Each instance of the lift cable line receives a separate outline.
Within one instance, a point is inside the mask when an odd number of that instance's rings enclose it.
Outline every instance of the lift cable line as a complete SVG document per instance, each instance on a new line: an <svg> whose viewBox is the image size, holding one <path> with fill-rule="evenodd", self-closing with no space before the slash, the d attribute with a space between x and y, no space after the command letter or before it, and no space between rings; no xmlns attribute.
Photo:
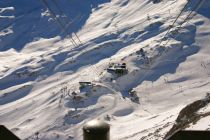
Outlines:
<svg viewBox="0 0 210 140"><path fill-rule="evenodd" d="M176 18L172 24L173 25L170 25L168 30L164 36L163 38L164 38L168 35L170 31L174 26L178 19L182 14L188 5L189 4L189 0L182 9L181 11Z"/></svg>
<svg viewBox="0 0 210 140"><path fill-rule="evenodd" d="M42 1L46 7L50 12L51 14L54 18L60 27L63 31L64 32L65 32L68 38L69 36L72 43L76 48L78 45L74 39L73 40L72 35L71 37L67 31L66 32L65 26L57 17L55 13L50 7L47 1L48 0L42 0Z"/></svg>
<svg viewBox="0 0 210 140"><path fill-rule="evenodd" d="M56 15L51 8L50 9L48 2L47 4L47 0L43 0L47 5L45 6L49 7L49 10L51 10L53 14L53 15L56 19L56 20L60 21L58 22L62 24L60 25L63 25L62 28L65 32L67 32L66 29L66 28L61 21L56 17ZM52 1L56 7L59 12L59 14L64 15L64 13L61 9L60 7L59 9L58 3L54 0L52 0ZM100 75L96 72L95 72L97 69L97 67L93 65L90 65L90 70L97 75ZM79 40L80 44L82 44L82 43L79 38L76 34L77 33L74 33L78 40ZM67 23L67 28L68 26L68 21L65 19L64 20L66 25ZM76 43L74 39L72 38L75 43ZM70 24L73 22L72 20Z"/></svg>
<svg viewBox="0 0 210 140"><path fill-rule="evenodd" d="M169 28L165 35L164 34L163 40L161 40L159 45L161 46L161 45L163 41L170 32L171 30L172 29L179 18L187 7L189 3L189 0L182 9L181 11L176 18L172 24L173 25L169 25Z"/></svg>
<svg viewBox="0 0 210 140"><path fill-rule="evenodd" d="M187 22L192 18L193 18L194 15L192 15L193 11L197 11L203 3L205 0L199 0L201 1L197 1L199 2L195 4L195 5L187 16L182 22L183 23L179 24L178 28L181 28L183 24ZM187 6L190 2L189 0L182 9L181 11L175 20L166 33L163 38L163 39L166 38L166 37L170 32L172 28L173 28L175 24L182 14L186 8ZM164 45L164 46L167 45L170 40L171 39L167 39L167 41ZM161 40L160 45L162 44L163 40Z"/></svg>
<svg viewBox="0 0 210 140"><path fill-rule="evenodd" d="M181 24L180 24L180 28L184 23L188 22L191 19L196 15L196 13L195 14L193 14L193 11L197 11L203 4L205 0L201 0L195 5L195 7L193 8L193 10L191 10L190 14L189 14ZM192 14L193 14L193 15ZM191 16L192 15L192 16Z"/></svg>
<svg viewBox="0 0 210 140"><path fill-rule="evenodd" d="M193 14L194 11L196 11L201 7L205 0L200 0L200 2L199 0L197 4L195 4L195 5L187 16L177 28L178 28L178 30L181 28L184 23L188 23L190 19L192 19L196 14L197 13ZM169 43L170 39L169 37L168 41L163 45L165 46ZM175 37L176 38L178 35Z"/></svg>
<svg viewBox="0 0 210 140"><path fill-rule="evenodd" d="M58 10L61 15L65 15L64 14L63 10L59 7L57 2L55 1L57 0L52 0L52 1ZM64 27L68 30L68 27L73 24L74 21L70 20L70 24L68 22L64 17L64 20L66 24L67 25L69 26ZM83 44L79 37L78 36L74 31L73 33L76 37L80 43L81 44ZM68 25L68 24L69 24L69 25Z"/></svg>
<svg viewBox="0 0 210 140"><path fill-rule="evenodd" d="M205 1L206 0L199 0L201 1L197 2L190 12L184 19L181 23L182 24L179 24L176 31L180 31L179 30L182 26L184 23L188 23L190 20L191 19L197 14L195 12L193 15L193 12L198 10L203 4ZM167 38L166 42L167 41L163 46L165 46L170 42L170 38ZM181 11L182 14L185 9L186 7L187 4L188 6L189 0ZM167 32L167 34L166 32L164 39L167 35L168 33L169 35L170 30L174 27L170 28L169 28ZM180 13L175 20L175 21L179 20L178 19L181 15ZM173 36L171 34L171 36L175 38L179 35L178 34ZM163 41L162 39L161 42L160 41L159 45L160 47ZM175 25L175 23L177 22L173 22L173 25Z"/></svg>
<svg viewBox="0 0 210 140"><path fill-rule="evenodd" d="M73 45L76 47L78 46L74 39L70 36L69 37L69 33L66 31L65 27L62 22L58 19L56 15L50 7L46 0L41 0L49 11L50 11L50 13L54 18L55 20L63 31L64 32L68 35L66 36L71 38L70 39Z"/></svg>
<svg viewBox="0 0 210 140"><path fill-rule="evenodd" d="M50 13L60 27L67 35L68 36L69 36L72 43L74 47L77 47L78 46L74 39L70 36L69 35L67 31L66 32L65 27L62 22L58 19L56 15L53 11L49 6L46 0L41 0L45 6L50 12Z"/></svg>

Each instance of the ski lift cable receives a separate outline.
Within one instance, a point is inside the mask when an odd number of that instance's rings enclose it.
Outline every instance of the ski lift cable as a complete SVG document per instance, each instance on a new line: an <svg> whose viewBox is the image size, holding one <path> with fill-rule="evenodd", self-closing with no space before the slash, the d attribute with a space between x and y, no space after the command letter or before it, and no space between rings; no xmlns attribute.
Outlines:
<svg viewBox="0 0 210 140"><path fill-rule="evenodd" d="M68 35L67 30L66 32L65 27L62 23L56 16L56 15L53 11L49 6L46 0L41 0L41 1L44 5L50 12L51 15L55 20L61 29ZM74 46L75 47L79 46L77 44L71 36L70 39L70 40Z"/></svg>
<svg viewBox="0 0 210 140"><path fill-rule="evenodd" d="M76 47L78 46L74 39L70 36L69 35L65 28L65 26L63 24L57 17L53 10L52 10L47 2L47 0L43 0L43 1L45 5L49 10L52 15L57 22L59 26L60 26L63 31L64 32L68 35L66 36L71 38L70 39L73 45Z"/></svg>
<svg viewBox="0 0 210 140"><path fill-rule="evenodd" d="M67 20L66 24L67 23L65 27L66 30L68 30L68 29L75 21L80 20L82 16L81 15L80 13L79 15L72 20L72 22L68 22Z"/></svg>
<svg viewBox="0 0 210 140"><path fill-rule="evenodd" d="M60 15L65 15L63 11L59 6L59 5L55 0L51 0L54 5L58 11ZM73 24L73 20L72 20L67 17L69 16L65 16L68 18L68 20L65 18L63 18L64 21L67 25L65 28L68 26L71 26L69 25ZM69 20L70 22L67 21Z"/></svg>
<svg viewBox="0 0 210 140"><path fill-rule="evenodd" d="M193 11L197 11L202 5L205 1L206 0L200 0L191 11L188 15L179 26L178 28L181 28L184 23L188 23L190 19L192 19L196 14L196 12L193 16L192 13L193 15ZM170 37L168 40L164 45L164 46L168 44L170 41ZM178 35L175 37L176 38Z"/></svg>
<svg viewBox="0 0 210 140"><path fill-rule="evenodd" d="M185 20L180 24L180 28L184 23L189 22L190 19L192 19L196 15L196 13L193 14L194 11L197 11L203 4L205 2L205 0L200 0L196 5L193 10L190 12L190 14L185 18ZM193 14L193 15L192 14ZM192 16L191 16L192 15Z"/></svg>
<svg viewBox="0 0 210 140"><path fill-rule="evenodd" d="M200 0L194 7L192 10L183 21L179 26L178 29L180 29L184 23L188 23L190 20L191 19L196 15L196 13L192 15L193 11L197 11L202 5L205 1L206 0ZM166 43L163 45L165 46L170 42L171 38L168 38ZM175 37L174 35L174 38L178 37L178 33ZM160 44L161 46L161 43Z"/></svg>
<svg viewBox="0 0 210 140"><path fill-rule="evenodd" d="M189 4L189 0L182 9L181 11L176 18L172 24L173 25L170 25L168 30L164 36L163 39L168 35L170 31L174 26L178 19L182 14L188 5ZM162 42L162 40L160 43L161 46Z"/></svg>
<svg viewBox="0 0 210 140"><path fill-rule="evenodd" d="M45 3L50 12L51 14L52 12L52 15L55 19L63 31L64 32L65 32L68 38L69 36L72 43L74 46L75 47L77 47L78 46L74 39L70 36L69 35L65 28L65 27L62 22L58 19L56 15L50 7L46 0L43 0Z"/></svg>
<svg viewBox="0 0 210 140"><path fill-rule="evenodd" d="M58 3L54 0L52 0L52 1L60 13L61 15L65 15L64 14L63 10L59 7ZM68 27L73 24L73 21L68 18L70 20L70 24L68 25L68 22L64 17L64 20L66 24L67 25L69 26ZM76 37L80 43L81 44L83 44L79 37L78 36L74 31L73 33ZM68 29L68 28L67 27L67 29Z"/></svg>
<svg viewBox="0 0 210 140"><path fill-rule="evenodd" d="M60 15L64 15L62 11L59 7L57 2L54 0L52 0L52 1L59 12ZM71 19L69 23L64 17L65 22L68 23L65 27L65 30L69 29L67 27L71 25L72 23L73 25L73 21Z"/></svg>

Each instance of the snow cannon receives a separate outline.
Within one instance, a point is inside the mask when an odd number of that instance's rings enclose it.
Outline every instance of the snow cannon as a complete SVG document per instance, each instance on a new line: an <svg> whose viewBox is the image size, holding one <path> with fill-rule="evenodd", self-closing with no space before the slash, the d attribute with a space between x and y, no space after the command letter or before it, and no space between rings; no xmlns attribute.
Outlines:
<svg viewBox="0 0 210 140"><path fill-rule="evenodd" d="M110 140L110 125L102 121L98 120L94 120L87 122L83 127L83 140Z"/></svg>

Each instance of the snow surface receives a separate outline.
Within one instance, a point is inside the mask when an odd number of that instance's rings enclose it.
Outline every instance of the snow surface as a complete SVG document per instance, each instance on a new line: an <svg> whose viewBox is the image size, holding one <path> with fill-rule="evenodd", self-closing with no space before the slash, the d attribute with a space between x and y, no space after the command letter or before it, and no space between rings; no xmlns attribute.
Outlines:
<svg viewBox="0 0 210 140"><path fill-rule="evenodd" d="M0 0L0 7L0 122L22 139L26 139L57 140L82 140L82 127L85 122L94 119L102 119L111 125L111 140L152 140L163 139L175 122L180 110L187 105L204 97L209 90L210 78L210 10L210 1L202 0L200 6L194 9L198 1L191 0L167 36L164 36L188 0L164 0L155 4L150 0L66 0L60 1L48 0L50 7L55 11L57 19L65 25L66 31L61 30L55 19L41 1L16 0ZM197 113L207 114L194 124L189 124L189 129L210 129L209 116L210 106L208 105ZM111 63L126 63L128 70L126 75L116 76L106 71ZM129 94L131 90L135 91L139 102L135 102ZM91 86L81 88L78 82L92 82ZM143 47L147 60L137 52ZM78 46L73 45L70 39L71 33ZM182 23L192 10L192 16L186 22ZM73 32L78 33L81 43L77 38ZM74 91L77 95L71 95Z"/></svg>

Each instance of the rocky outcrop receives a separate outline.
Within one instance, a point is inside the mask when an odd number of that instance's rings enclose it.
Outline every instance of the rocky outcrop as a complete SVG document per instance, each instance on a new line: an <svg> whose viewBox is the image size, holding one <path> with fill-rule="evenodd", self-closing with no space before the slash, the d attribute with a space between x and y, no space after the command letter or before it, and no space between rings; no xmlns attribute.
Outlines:
<svg viewBox="0 0 210 140"><path fill-rule="evenodd" d="M210 103L210 93L207 93L206 97L204 99L198 100L188 105L180 111L180 112L176 120L174 125L173 126L168 132L165 136L165 140L166 139L178 131L183 129L187 128L189 124L194 123L195 123L202 117L207 115L205 114L209 114L210 113L201 114L197 114L197 113L200 109L204 107Z"/></svg>

